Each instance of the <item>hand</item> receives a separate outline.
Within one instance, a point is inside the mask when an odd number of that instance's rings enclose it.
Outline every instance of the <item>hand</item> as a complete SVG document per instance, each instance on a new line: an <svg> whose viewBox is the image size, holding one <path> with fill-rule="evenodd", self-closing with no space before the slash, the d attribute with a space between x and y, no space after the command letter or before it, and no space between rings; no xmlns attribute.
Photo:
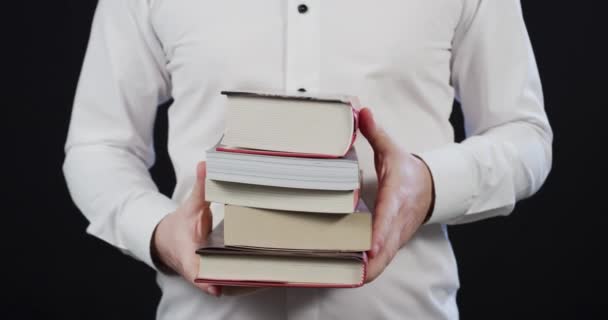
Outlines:
<svg viewBox="0 0 608 320"><path fill-rule="evenodd" d="M169 269L164 271L170 273L178 273L192 284L207 293L216 296L221 295L221 287L205 284L193 282L197 275L199 266L199 259L195 251L203 245L212 228L212 214L208 203L204 198L204 190L206 171L205 162L200 162L197 167L197 176L195 185L188 199L174 212L164 217L157 226L153 236L152 247L153 256L159 261L161 269Z"/></svg>
<svg viewBox="0 0 608 320"><path fill-rule="evenodd" d="M388 265L401 247L406 244L428 217L433 198L433 186L432 177L428 168L423 161L399 147L374 120L370 109L365 108L360 111L360 130L370 143L374 151L375 168L378 180L378 190L373 219L372 246L366 282L370 282L377 278Z"/></svg>

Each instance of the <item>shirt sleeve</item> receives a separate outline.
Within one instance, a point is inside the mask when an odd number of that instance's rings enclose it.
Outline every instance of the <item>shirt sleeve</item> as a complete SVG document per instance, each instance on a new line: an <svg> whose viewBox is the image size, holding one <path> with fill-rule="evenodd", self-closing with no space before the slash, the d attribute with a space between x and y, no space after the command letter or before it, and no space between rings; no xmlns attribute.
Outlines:
<svg viewBox="0 0 608 320"><path fill-rule="evenodd" d="M465 0L462 18L455 33L452 51L452 84L463 109L466 137L461 143L454 143L418 154L429 167L434 180L435 194L435 204L429 223L459 224L511 213L517 201L530 196L537 192L546 179L551 169L553 133L545 113L542 89L535 59L524 22L519 0Z"/></svg>
<svg viewBox="0 0 608 320"><path fill-rule="evenodd" d="M76 92L66 144L63 171L72 199L89 222L87 232L111 244L137 259L156 269L150 254L150 241L155 227L163 217L177 208L177 204L159 192L149 173L149 168L153 165L155 157L153 146L153 127L158 106L170 98L170 81L165 66L165 56L149 22L149 9L146 1L100 0L94 16L88 45Z"/></svg>

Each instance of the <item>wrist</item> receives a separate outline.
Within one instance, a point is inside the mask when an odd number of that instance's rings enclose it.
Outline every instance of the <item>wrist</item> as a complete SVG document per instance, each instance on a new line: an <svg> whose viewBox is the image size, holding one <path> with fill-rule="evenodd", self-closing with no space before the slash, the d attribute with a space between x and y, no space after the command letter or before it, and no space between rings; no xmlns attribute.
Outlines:
<svg viewBox="0 0 608 320"><path fill-rule="evenodd" d="M427 203L425 215L422 224L427 223L430 219L433 213L435 205L435 197L436 199L434 181L432 173L427 163L419 156L415 154L412 154L417 161L418 161L422 171L424 172L425 179L430 187L428 191L429 195Z"/></svg>

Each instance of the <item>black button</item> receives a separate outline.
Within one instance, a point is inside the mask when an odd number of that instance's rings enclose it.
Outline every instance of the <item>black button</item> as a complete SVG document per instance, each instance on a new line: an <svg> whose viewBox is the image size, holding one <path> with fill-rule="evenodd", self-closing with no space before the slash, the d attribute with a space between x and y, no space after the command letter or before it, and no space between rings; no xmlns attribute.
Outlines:
<svg viewBox="0 0 608 320"><path fill-rule="evenodd" d="M308 11L308 7L304 4L302 4L298 6L298 12L302 14L307 12Z"/></svg>
<svg viewBox="0 0 608 320"><path fill-rule="evenodd" d="M304 88L299 88L298 91L301 92L306 92L306 89Z"/></svg>

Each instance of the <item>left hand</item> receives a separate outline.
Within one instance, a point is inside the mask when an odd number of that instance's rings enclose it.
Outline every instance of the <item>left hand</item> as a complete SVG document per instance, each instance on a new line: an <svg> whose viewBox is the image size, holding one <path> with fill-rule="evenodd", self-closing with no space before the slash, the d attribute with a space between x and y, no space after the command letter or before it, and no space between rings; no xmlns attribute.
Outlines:
<svg viewBox="0 0 608 320"><path fill-rule="evenodd" d="M391 139L386 133L375 121L370 110L365 108L360 111L360 130L367 139L374 150L375 167L378 180L378 188L374 216L372 236L372 248L369 254L370 258L366 281L370 282L376 279L388 265L401 247L406 244L425 221L433 200L433 183L431 173L423 161L404 150Z"/></svg>

